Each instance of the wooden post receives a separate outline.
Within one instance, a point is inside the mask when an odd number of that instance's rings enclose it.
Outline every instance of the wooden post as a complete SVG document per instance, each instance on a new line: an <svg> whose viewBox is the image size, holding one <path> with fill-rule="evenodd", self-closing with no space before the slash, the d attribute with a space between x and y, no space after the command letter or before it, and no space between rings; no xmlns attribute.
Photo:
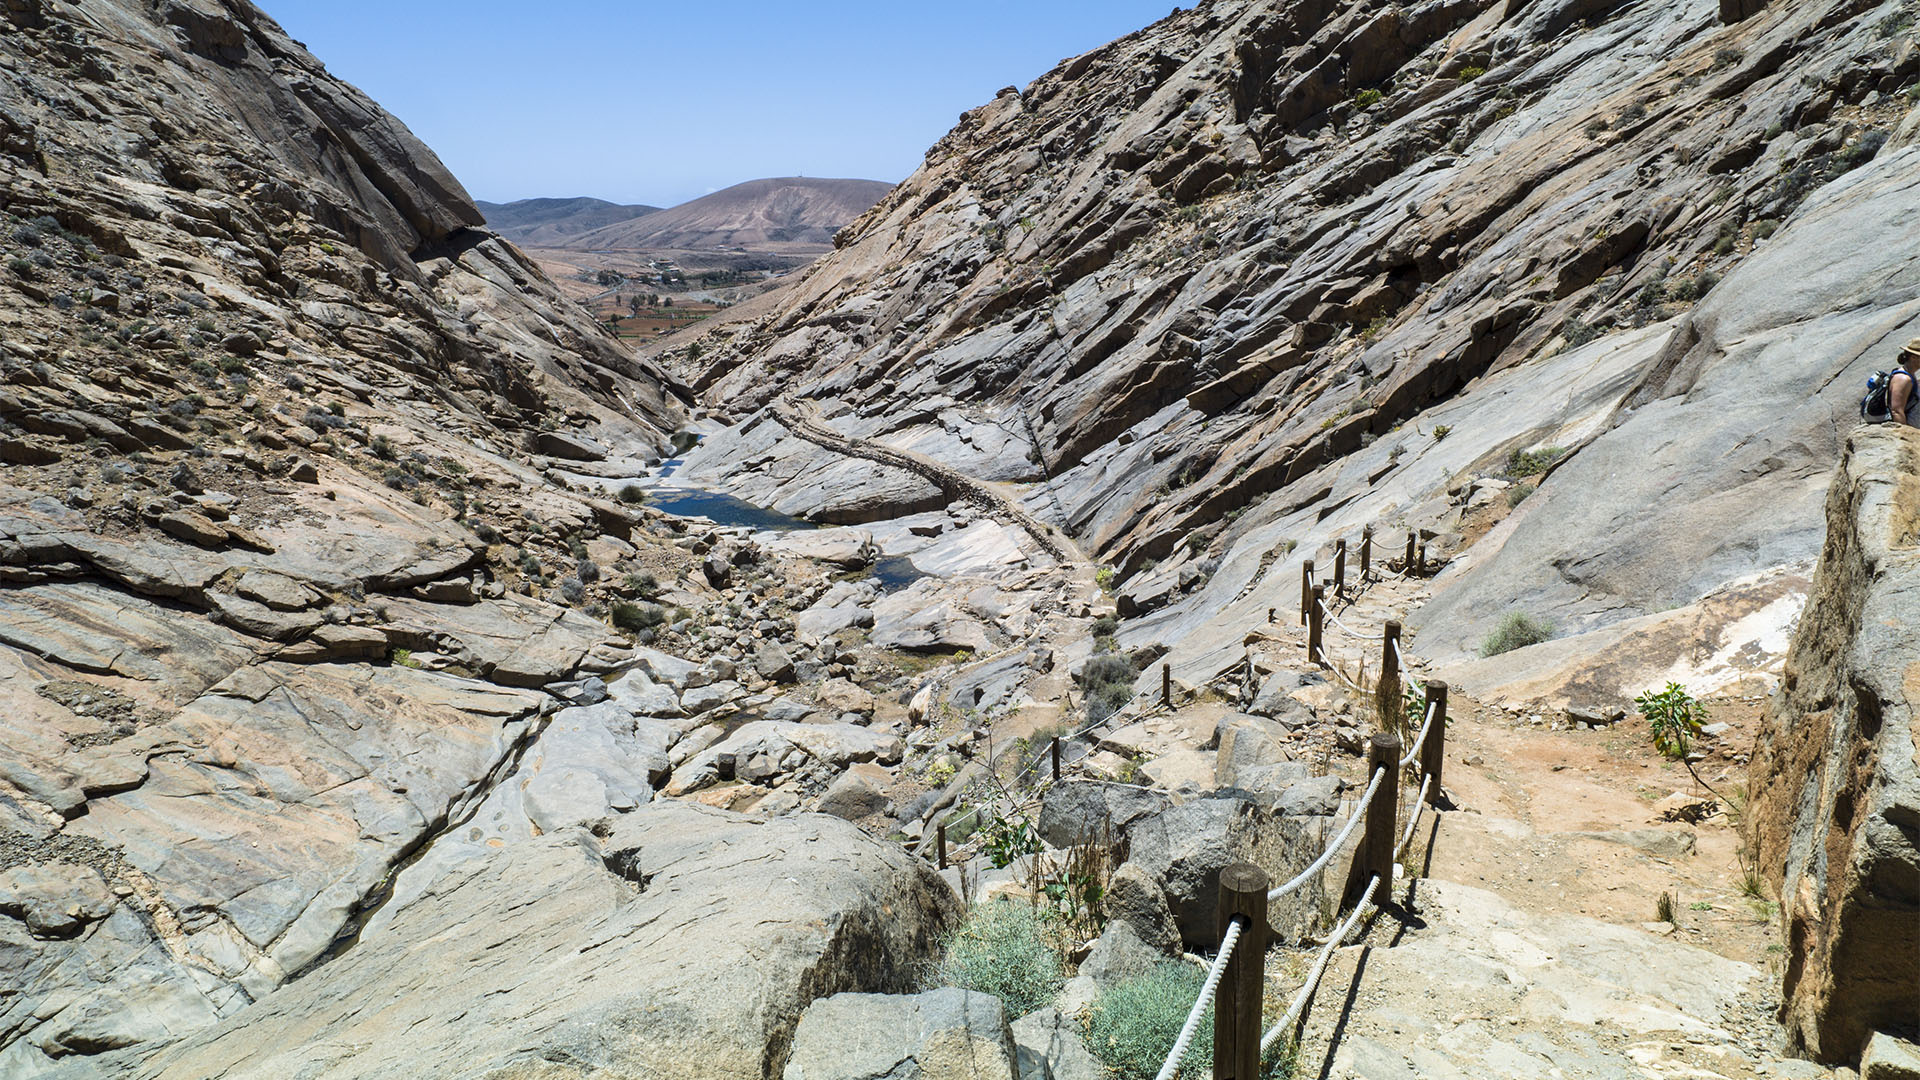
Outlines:
<svg viewBox="0 0 1920 1080"><path fill-rule="evenodd" d="M1276 618L1277 608L1273 607L1269 607L1267 615L1267 623L1270 624L1274 623Z"/></svg>
<svg viewBox="0 0 1920 1080"><path fill-rule="evenodd" d="M1336 597L1343 596L1345 591L1345 572L1347 556L1347 541L1343 538L1336 541L1336 545L1334 565L1334 585L1333 592Z"/></svg>
<svg viewBox="0 0 1920 1080"><path fill-rule="evenodd" d="M735 754L729 753L724 753L716 756L715 761L715 769L717 777L721 782L731 782L737 777L737 758Z"/></svg>
<svg viewBox="0 0 1920 1080"><path fill-rule="evenodd" d="M1307 649L1309 661L1317 665L1322 663L1321 656L1323 649L1323 608L1324 586L1316 585L1311 588L1309 595L1309 611Z"/></svg>
<svg viewBox="0 0 1920 1080"><path fill-rule="evenodd" d="M1349 888L1349 901L1356 901L1366 887L1370 877L1378 875L1382 883L1375 893L1376 902L1384 902L1393 886L1393 860L1397 837L1398 790L1402 742L1399 736L1389 732L1379 732L1372 736L1369 743L1368 780L1381 766L1387 770L1369 805L1361 809L1368 815L1363 830L1364 839L1355 864L1355 872Z"/></svg>
<svg viewBox="0 0 1920 1080"><path fill-rule="evenodd" d="M1398 733L1405 725L1403 695L1398 650L1401 633L1401 622L1389 621L1385 624L1380 675L1376 685L1376 704L1381 730Z"/></svg>
<svg viewBox="0 0 1920 1080"><path fill-rule="evenodd" d="M1425 541L1418 545L1417 560L1417 571L1419 575L1425 576L1427 572L1427 553Z"/></svg>
<svg viewBox="0 0 1920 1080"><path fill-rule="evenodd" d="M1372 526L1364 527L1361 541L1359 559L1359 584L1364 587L1369 580L1370 571L1372 540Z"/></svg>
<svg viewBox="0 0 1920 1080"><path fill-rule="evenodd" d="M1311 594L1313 586L1314 562L1310 558L1303 563L1302 572L1302 595L1300 619L1303 626L1308 624L1310 615Z"/></svg>
<svg viewBox="0 0 1920 1080"><path fill-rule="evenodd" d="M937 825L936 834L937 867L943 870L947 868L947 849L946 824L942 822Z"/></svg>
<svg viewBox="0 0 1920 1080"><path fill-rule="evenodd" d="M1433 712L1432 726L1422 747L1421 770L1423 776L1431 777L1427 800L1428 806L1440 806L1445 741L1447 724L1448 683L1430 678L1425 684L1428 703Z"/></svg>
<svg viewBox="0 0 1920 1080"><path fill-rule="evenodd" d="M1244 920L1239 939L1223 973L1215 999L1213 1080L1260 1080L1260 1068L1264 986L1264 956L1269 943L1267 892L1271 884L1267 874L1251 864L1237 863L1221 869L1217 906L1216 927L1222 937L1235 918Z"/></svg>
<svg viewBox="0 0 1920 1080"><path fill-rule="evenodd" d="M1061 776L1061 740L1057 735L1051 742L1051 756L1052 772L1054 780L1059 780Z"/></svg>
<svg viewBox="0 0 1920 1080"><path fill-rule="evenodd" d="M1171 676L1169 663L1162 663L1162 700L1163 706L1170 708L1172 704Z"/></svg>
<svg viewBox="0 0 1920 1080"><path fill-rule="evenodd" d="M1417 536L1417 531L1409 530L1407 538L1403 566L1404 572L1410 576L1415 572L1415 567Z"/></svg>

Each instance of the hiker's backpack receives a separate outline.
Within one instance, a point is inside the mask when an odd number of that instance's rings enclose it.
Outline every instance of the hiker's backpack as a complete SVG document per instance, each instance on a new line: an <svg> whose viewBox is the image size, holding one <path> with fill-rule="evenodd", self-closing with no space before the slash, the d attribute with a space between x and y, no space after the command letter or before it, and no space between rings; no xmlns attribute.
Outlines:
<svg viewBox="0 0 1920 1080"><path fill-rule="evenodd" d="M1884 423L1891 420L1891 408L1890 389L1892 379L1895 374L1907 374L1902 367L1873 374L1868 381L1868 393L1862 398L1859 409L1862 420L1867 423ZM1916 384L1915 388L1910 390L1909 409L1920 401L1920 384Z"/></svg>

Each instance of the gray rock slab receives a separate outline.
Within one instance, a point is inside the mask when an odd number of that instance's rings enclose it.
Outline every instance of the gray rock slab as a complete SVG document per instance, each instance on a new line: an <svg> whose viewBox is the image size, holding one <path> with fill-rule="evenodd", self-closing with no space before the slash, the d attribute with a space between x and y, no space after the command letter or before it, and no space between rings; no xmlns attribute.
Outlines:
<svg viewBox="0 0 1920 1080"><path fill-rule="evenodd" d="M844 993L818 999L806 1009L795 1034L782 1080L1013 1080L1015 1049L1002 1004L997 997L949 987L910 996Z"/></svg>

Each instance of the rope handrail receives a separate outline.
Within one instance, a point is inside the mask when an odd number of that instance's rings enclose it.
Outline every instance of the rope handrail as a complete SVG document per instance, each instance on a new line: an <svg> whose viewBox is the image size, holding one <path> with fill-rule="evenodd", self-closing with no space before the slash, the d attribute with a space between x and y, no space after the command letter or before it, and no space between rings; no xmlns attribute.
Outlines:
<svg viewBox="0 0 1920 1080"><path fill-rule="evenodd" d="M1427 804L1427 800L1434 774L1428 773L1424 776L1405 830L1394 851L1394 860L1400 860L1414 836L1418 823Z"/></svg>
<svg viewBox="0 0 1920 1080"><path fill-rule="evenodd" d="M1409 751L1400 761L1401 768L1407 767L1420 758L1423 746L1431 730L1437 711L1437 702L1429 700L1422 726L1413 740Z"/></svg>
<svg viewBox="0 0 1920 1080"><path fill-rule="evenodd" d="M1419 692L1425 695L1424 682L1415 678L1406 663L1398 639L1390 640L1390 646L1394 654L1395 664L1403 678Z"/></svg>
<svg viewBox="0 0 1920 1080"><path fill-rule="evenodd" d="M1343 670L1332 659L1322 645L1317 651L1318 658L1327 668L1333 671L1341 682L1354 692L1362 694L1367 693L1365 689L1346 676Z"/></svg>
<svg viewBox="0 0 1920 1080"><path fill-rule="evenodd" d="M1156 1080L1171 1080L1178 1073L1181 1060L1185 1055L1197 1030L1200 1019L1205 1009L1213 1000L1246 921L1243 917L1237 916L1231 920L1222 940L1219 952L1166 1060L1157 1075Z"/></svg>
<svg viewBox="0 0 1920 1080"><path fill-rule="evenodd" d="M1268 898L1270 902L1281 898L1298 888L1324 867L1344 844L1365 816L1375 791L1390 771L1382 767L1375 770L1370 782L1361 797L1355 811L1341 831L1315 861L1289 881L1269 891Z"/></svg>
<svg viewBox="0 0 1920 1080"><path fill-rule="evenodd" d="M1295 997L1284 1017L1264 1034L1260 1042L1263 1055L1278 1040L1284 1030L1292 1026L1299 1018L1317 985L1332 953L1345 939L1369 907L1376 891L1381 884L1381 877L1374 874L1348 919L1326 942L1309 973L1305 982Z"/></svg>

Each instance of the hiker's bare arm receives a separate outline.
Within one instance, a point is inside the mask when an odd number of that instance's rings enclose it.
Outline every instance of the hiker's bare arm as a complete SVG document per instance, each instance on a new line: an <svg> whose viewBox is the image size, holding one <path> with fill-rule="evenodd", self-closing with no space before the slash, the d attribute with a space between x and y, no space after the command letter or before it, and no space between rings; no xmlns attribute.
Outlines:
<svg viewBox="0 0 1920 1080"><path fill-rule="evenodd" d="M1890 412L1893 419L1898 423L1907 424L1908 409L1912 403L1912 391L1916 380L1912 378L1903 381L1895 379L1891 388L1889 398Z"/></svg>

